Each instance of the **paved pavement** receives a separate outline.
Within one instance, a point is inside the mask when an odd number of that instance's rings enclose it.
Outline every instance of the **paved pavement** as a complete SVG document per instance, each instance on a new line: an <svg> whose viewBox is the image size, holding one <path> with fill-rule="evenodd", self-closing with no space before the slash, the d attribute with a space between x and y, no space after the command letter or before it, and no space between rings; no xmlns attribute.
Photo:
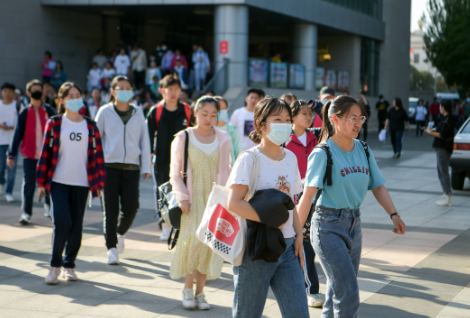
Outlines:
<svg viewBox="0 0 470 318"><path fill-rule="evenodd" d="M9 204L0 200L0 317L185 317L230 317L233 291L231 266L225 264L221 278L208 283L205 291L212 308L209 312L186 311L181 305L182 280L174 281L169 278L168 272L173 252L167 250L166 244L159 241L159 231L154 215L151 181L142 182L141 208L126 241L126 251L121 255L121 266L107 266L99 200L86 212L83 240L77 263L78 282L61 281L57 286L49 286L44 283L51 251L51 221L42 216L41 205L35 205L32 225L23 227L17 224L20 212L20 203ZM390 144L381 144L374 139L368 141L387 180L386 185L407 226L406 236L394 236L389 218L369 192L361 209L364 235L359 281L362 304L360 310L360 317L402 318L435 317L441 318L470 317L470 182L465 183L465 190L454 193L454 207L437 207L434 203L442 193L437 177L435 155L431 147L432 139L428 137L417 138L407 131L402 159L393 159ZM275 298L270 292L263 317L281 317ZM22 170L19 168L14 196L18 199ZM321 309L310 309L311 317L320 317ZM319 266L321 289L325 290L325 279Z"/></svg>

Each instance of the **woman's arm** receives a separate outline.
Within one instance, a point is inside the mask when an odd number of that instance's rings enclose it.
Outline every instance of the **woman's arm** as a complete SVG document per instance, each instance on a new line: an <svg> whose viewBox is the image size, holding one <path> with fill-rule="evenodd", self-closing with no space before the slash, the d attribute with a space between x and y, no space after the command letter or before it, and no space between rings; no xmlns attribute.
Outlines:
<svg viewBox="0 0 470 318"><path fill-rule="evenodd" d="M311 206L316 194L318 189L317 187L305 187L304 190L303 194L297 207L296 211L298 215L299 223L302 229L308 217L309 211L310 213Z"/></svg>
<svg viewBox="0 0 470 318"><path fill-rule="evenodd" d="M389 123L389 119L386 119L385 125L383 129L386 130L387 130Z"/></svg>
<svg viewBox="0 0 470 318"><path fill-rule="evenodd" d="M250 204L244 199L247 193L249 188L247 185L233 184L230 188L227 201L227 208L231 211L248 220L257 221L255 222L260 222L259 216L254 209L251 204Z"/></svg>
<svg viewBox="0 0 470 318"><path fill-rule="evenodd" d="M441 134L438 132L434 132L432 131L428 128L427 127L424 131L430 135L435 137L437 138L441 138Z"/></svg>
<svg viewBox="0 0 470 318"><path fill-rule="evenodd" d="M376 199L389 215L393 213L398 212L397 211L393 203L389 193L383 184L375 189L372 189L372 193L373 193ZM405 224L398 215L394 215L392 218L393 223L395 227L393 232L397 234L405 234Z"/></svg>

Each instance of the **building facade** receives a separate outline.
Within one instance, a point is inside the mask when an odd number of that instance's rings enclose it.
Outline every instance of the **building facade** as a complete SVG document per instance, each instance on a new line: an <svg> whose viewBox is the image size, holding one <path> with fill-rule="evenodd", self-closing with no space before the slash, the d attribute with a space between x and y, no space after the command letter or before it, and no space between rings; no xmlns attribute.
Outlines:
<svg viewBox="0 0 470 318"><path fill-rule="evenodd" d="M294 0L290 1L282 0L22 0L0 2L0 38L4 46L0 63L0 82L9 81L21 86L33 78L41 78L40 62L45 50L52 51L54 59L62 61L69 78L83 84L93 56L99 47L110 53L116 46L139 42L147 52L155 51L155 46L161 43L190 52L193 44L201 43L209 54L215 74L228 60L228 89L237 88L241 93L253 80L260 79L259 84L275 91L280 89L297 92L299 96L317 97L320 85L332 83L340 91L348 90L354 97L364 90L372 100L381 93L389 99L398 96L406 101L409 94L409 40L410 0ZM286 64L262 63L278 53ZM264 84L263 75L271 77ZM263 67L256 73L256 65Z"/></svg>

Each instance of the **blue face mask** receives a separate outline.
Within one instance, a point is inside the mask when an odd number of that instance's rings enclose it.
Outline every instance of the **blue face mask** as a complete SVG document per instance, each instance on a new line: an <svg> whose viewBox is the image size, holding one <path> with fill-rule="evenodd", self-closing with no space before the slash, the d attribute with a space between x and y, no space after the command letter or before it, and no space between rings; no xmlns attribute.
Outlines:
<svg viewBox="0 0 470 318"><path fill-rule="evenodd" d="M222 121L226 122L228 118L228 115L227 110L220 110L218 114L218 118L217 118L219 122L223 122Z"/></svg>
<svg viewBox="0 0 470 318"><path fill-rule="evenodd" d="M66 108L72 112L77 112L82 108L84 104L82 99L74 99L72 100L66 100L65 103Z"/></svg>
<svg viewBox="0 0 470 318"><path fill-rule="evenodd" d="M290 135L292 131L292 124L290 123L271 123L269 124L271 128L271 129L269 134L267 134L267 138L272 142L277 145L280 145L285 143L290 139Z"/></svg>
<svg viewBox="0 0 470 318"><path fill-rule="evenodd" d="M133 98L134 94L132 91L122 90L118 90L117 93L117 100L123 103L127 103L128 102Z"/></svg>

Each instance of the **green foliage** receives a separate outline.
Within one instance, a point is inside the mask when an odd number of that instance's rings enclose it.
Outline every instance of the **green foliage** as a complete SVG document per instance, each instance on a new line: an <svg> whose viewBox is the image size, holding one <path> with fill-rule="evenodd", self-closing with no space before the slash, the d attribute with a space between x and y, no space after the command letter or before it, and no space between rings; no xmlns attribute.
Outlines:
<svg viewBox="0 0 470 318"><path fill-rule="evenodd" d="M427 7L429 18L422 17L425 31L424 40L426 47L426 53L428 58L444 77L447 84L461 86L465 89L470 88L470 0L429 0Z"/></svg>
<svg viewBox="0 0 470 318"><path fill-rule="evenodd" d="M433 76L430 72L426 71L421 71L417 70L414 66L410 64L410 90L413 91L432 91L434 90L434 86L435 80Z"/></svg>

